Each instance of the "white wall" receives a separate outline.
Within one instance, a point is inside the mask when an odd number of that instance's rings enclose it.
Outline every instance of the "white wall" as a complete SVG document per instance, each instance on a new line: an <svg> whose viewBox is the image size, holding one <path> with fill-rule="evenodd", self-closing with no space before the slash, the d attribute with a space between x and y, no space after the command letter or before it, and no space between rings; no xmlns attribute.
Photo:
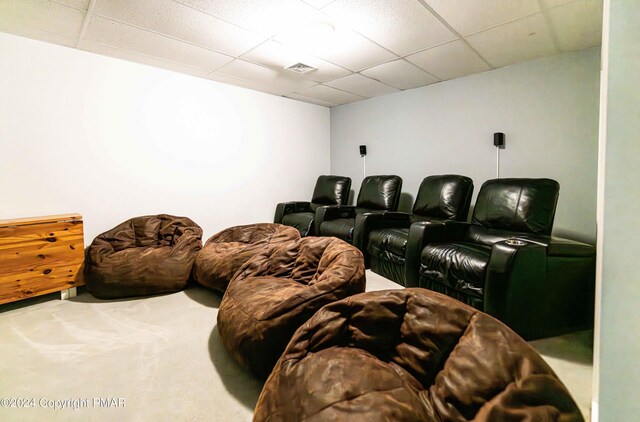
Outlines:
<svg viewBox="0 0 640 422"><path fill-rule="evenodd" d="M475 187L474 199L483 181L495 177L496 149L493 145L493 132L505 132L507 149L501 151L501 177L550 177L560 182L561 190L554 228L555 233L593 242L595 235L598 117L599 49L590 49L525 63L331 109L331 173L352 176L356 195L360 185L363 167L357 146L364 143L369 147L366 162L367 174L399 174L404 180L403 191L412 196L403 200L401 207L408 211L421 180L428 175L448 173L463 174L473 178Z"/></svg>
<svg viewBox="0 0 640 422"><path fill-rule="evenodd" d="M600 283L597 309L601 323L596 327L595 384L598 388L594 398L596 405L593 421L610 422L638 420L640 413L638 394L640 387L640 338L637 333L640 322L640 268L637 264L640 229L638 210L640 206L639 164L640 154L640 142L638 138L640 131L640 26L640 9L636 0L604 0L605 18L603 40L603 104L607 105L603 113L603 134L601 141L600 179L603 183L599 195L601 210L599 232Z"/></svg>
<svg viewBox="0 0 640 422"><path fill-rule="evenodd" d="M0 33L0 219L73 212L82 213L85 221L85 243L89 243L96 235L133 216L160 213L188 216L202 226L207 237L226 227L238 224L272 221L277 201L310 199L316 177L329 172L329 109L322 107L131 63Z"/></svg>

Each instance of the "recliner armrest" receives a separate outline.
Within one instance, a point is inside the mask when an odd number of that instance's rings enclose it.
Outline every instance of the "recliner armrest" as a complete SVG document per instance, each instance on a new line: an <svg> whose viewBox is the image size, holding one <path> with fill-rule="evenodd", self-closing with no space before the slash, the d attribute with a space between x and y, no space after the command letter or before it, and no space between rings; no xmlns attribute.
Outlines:
<svg viewBox="0 0 640 422"><path fill-rule="evenodd" d="M320 235L320 227L323 221L336 219L339 218L355 218L356 214L356 206L334 205L328 206L322 206L317 208L315 214L315 231L316 235Z"/></svg>
<svg viewBox="0 0 640 422"><path fill-rule="evenodd" d="M310 203L309 201L290 201L288 202L278 203L276 209L274 219L274 223L278 223L281 224L284 216L291 213L302 212L311 212Z"/></svg>
<svg viewBox="0 0 640 422"><path fill-rule="evenodd" d="M404 212L369 212L356 215L354 231L354 239L353 243L363 254L365 258L365 262L368 268L368 261L369 257L367 251L369 235L372 230L383 228L408 228L411 223L411 214Z"/></svg>
<svg viewBox="0 0 640 422"><path fill-rule="evenodd" d="M593 245L568 239L556 237L551 237L550 241L547 248L547 252L549 256L557 257L561 256L572 257L594 257L596 254L596 249Z"/></svg>
<svg viewBox="0 0 640 422"><path fill-rule="evenodd" d="M502 320L527 339L531 339L559 334L559 330L576 329L585 329L592 320L593 298L595 272L595 248L587 244L566 239L548 237L544 239L524 236L493 243L484 288L484 311Z"/></svg>
<svg viewBox="0 0 640 422"><path fill-rule="evenodd" d="M594 246L589 244L564 238L556 237L549 237L543 238L540 236L533 237L535 236L522 235L515 238L515 240L519 240L524 242L531 243L543 246L547 249L547 255L551 257L592 257L596 255L596 250Z"/></svg>

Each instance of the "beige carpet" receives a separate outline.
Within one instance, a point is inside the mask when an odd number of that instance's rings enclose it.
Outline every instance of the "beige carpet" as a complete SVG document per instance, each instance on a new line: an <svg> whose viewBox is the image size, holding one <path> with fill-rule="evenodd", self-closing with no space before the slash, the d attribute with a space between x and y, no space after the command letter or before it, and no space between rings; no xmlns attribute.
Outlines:
<svg viewBox="0 0 640 422"><path fill-rule="evenodd" d="M262 384L236 366L222 346L215 326L220 296L203 288L193 287L184 292L148 298L119 301L99 301L86 292L68 301L55 300L35 301L0 306L0 411L0 421L154 421L250 421ZM534 346L542 353L572 392L587 417L591 398L590 380L591 373L589 333L579 334L535 342ZM368 290L380 290L399 286L367 270Z"/></svg>

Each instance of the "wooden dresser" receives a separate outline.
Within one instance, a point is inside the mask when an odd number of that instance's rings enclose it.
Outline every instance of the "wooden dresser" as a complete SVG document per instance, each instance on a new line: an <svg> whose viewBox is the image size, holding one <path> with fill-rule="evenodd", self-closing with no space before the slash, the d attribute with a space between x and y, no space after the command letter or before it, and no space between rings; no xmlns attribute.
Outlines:
<svg viewBox="0 0 640 422"><path fill-rule="evenodd" d="M83 217L78 214L64 214L40 217L0 220L0 304L59 291L64 291L63 298L71 292L75 296L75 287L83 284L81 268L84 258Z"/></svg>

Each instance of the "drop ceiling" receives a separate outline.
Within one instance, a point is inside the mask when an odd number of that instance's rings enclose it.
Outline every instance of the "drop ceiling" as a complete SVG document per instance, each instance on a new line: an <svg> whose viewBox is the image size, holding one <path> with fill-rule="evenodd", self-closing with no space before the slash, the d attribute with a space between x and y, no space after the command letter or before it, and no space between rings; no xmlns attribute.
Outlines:
<svg viewBox="0 0 640 422"><path fill-rule="evenodd" d="M0 31L136 62L329 107L427 85L542 57L600 45L603 0L135 0L0 0ZM284 68L300 62L316 69L299 75Z"/></svg>

